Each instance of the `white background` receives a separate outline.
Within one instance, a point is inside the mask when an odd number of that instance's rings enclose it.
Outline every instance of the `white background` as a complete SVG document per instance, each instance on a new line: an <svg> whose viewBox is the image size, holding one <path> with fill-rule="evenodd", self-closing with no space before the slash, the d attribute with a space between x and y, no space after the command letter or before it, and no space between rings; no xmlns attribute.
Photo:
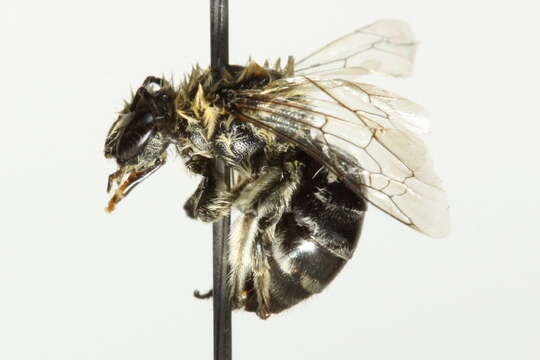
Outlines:
<svg viewBox="0 0 540 360"><path fill-rule="evenodd" d="M356 255L328 290L281 315L262 321L249 313L234 313L234 359L427 359L540 359L540 251L539 136L540 68L538 8L533 1L502 2L461 0L445 1L250 1L230 0L230 62L243 64L250 54L259 60L294 54L300 57L333 39L382 17L409 20L420 42L415 75L407 80L382 79L377 83L425 105L432 114L432 133L427 140L438 170L449 191L454 230L448 239L428 239L371 208ZM102 157L105 134L128 95L148 74L182 77L194 63L209 64L209 1L3 1L0 7L1 188L0 197L0 360L133 359L212 359L212 303L193 300L191 291L211 287L211 226L197 223L185 217L180 207L199 181L187 175L180 161L171 162L131 194L111 216L104 213L106 177L116 166Z"/></svg>

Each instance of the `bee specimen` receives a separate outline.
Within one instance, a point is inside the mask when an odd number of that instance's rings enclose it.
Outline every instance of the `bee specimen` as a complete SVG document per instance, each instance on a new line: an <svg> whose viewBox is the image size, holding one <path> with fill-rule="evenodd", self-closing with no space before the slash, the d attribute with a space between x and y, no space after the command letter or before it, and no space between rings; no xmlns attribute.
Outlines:
<svg viewBox="0 0 540 360"><path fill-rule="evenodd" d="M213 222L230 213L232 206L242 212L232 226L228 258L230 269L229 282L232 307L254 312L262 319L279 312L324 289L352 256L355 249L368 202L411 228L433 237L444 237L450 229L446 195L433 169L424 145L418 135L427 131L427 122L420 106L395 94L357 80L366 75L406 76L411 73L416 45L408 25L397 20L381 20L336 40L297 63L291 57L283 68L279 61L271 68L267 61L262 67L251 60L246 67L233 65L218 69L195 68L177 88L163 78L148 77L119 115L109 131L105 145L105 157L116 159L119 169L109 177L108 192L116 188L107 208L110 212L132 189L166 162L167 148L174 146L189 171L202 176L201 183L184 205L187 216L206 222ZM216 158L224 160L234 173L234 185L229 190L215 171L214 162Z"/></svg>

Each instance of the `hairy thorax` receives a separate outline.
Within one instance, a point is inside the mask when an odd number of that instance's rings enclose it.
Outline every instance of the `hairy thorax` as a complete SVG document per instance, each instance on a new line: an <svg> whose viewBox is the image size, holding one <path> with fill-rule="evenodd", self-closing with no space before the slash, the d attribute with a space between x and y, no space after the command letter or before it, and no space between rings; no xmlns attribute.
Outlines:
<svg viewBox="0 0 540 360"><path fill-rule="evenodd" d="M177 147L189 170L201 174L204 163L217 157L226 161L229 166L236 170L241 178L254 178L266 167L279 163L295 149L293 145L278 138L271 132L238 118L231 114L234 107L235 94L243 91L247 92L264 88L274 81L294 73L292 57L283 69L277 61L273 69L268 68L267 62L263 67L252 61L246 66L230 65L218 71L204 70L196 66L181 84L176 99L177 123L172 136L177 139Z"/></svg>

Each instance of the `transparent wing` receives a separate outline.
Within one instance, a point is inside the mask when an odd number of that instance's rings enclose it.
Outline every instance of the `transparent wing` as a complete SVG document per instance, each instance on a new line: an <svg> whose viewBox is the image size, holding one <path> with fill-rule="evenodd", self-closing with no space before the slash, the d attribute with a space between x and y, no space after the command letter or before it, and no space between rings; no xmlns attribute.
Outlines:
<svg viewBox="0 0 540 360"><path fill-rule="evenodd" d="M424 143L414 134L420 132L426 123L420 106L401 97L371 85L342 80L315 80L305 77L297 77L275 82L262 92L250 90L239 92L233 103L234 111L239 118L263 128L296 145L337 175L347 186L374 205L412 228L434 237L442 237L449 233L449 216L446 194L434 171Z"/></svg>
<svg viewBox="0 0 540 360"><path fill-rule="evenodd" d="M330 43L295 64L295 75L308 75L319 78L354 78L364 74L381 73L396 76L406 76L412 72L414 60L416 43L409 25L403 21L386 19L381 20L357 30Z"/></svg>

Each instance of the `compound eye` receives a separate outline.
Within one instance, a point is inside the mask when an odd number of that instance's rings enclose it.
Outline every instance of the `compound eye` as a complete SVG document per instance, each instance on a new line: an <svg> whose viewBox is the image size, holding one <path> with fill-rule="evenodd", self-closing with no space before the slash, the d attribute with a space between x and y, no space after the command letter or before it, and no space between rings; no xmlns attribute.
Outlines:
<svg viewBox="0 0 540 360"><path fill-rule="evenodd" d="M154 134L156 130L155 123L156 122L154 116L149 112L143 112L141 113L137 113L126 126L120 136L116 145L116 158L120 161L126 161L131 159L140 154L149 140Z"/></svg>

